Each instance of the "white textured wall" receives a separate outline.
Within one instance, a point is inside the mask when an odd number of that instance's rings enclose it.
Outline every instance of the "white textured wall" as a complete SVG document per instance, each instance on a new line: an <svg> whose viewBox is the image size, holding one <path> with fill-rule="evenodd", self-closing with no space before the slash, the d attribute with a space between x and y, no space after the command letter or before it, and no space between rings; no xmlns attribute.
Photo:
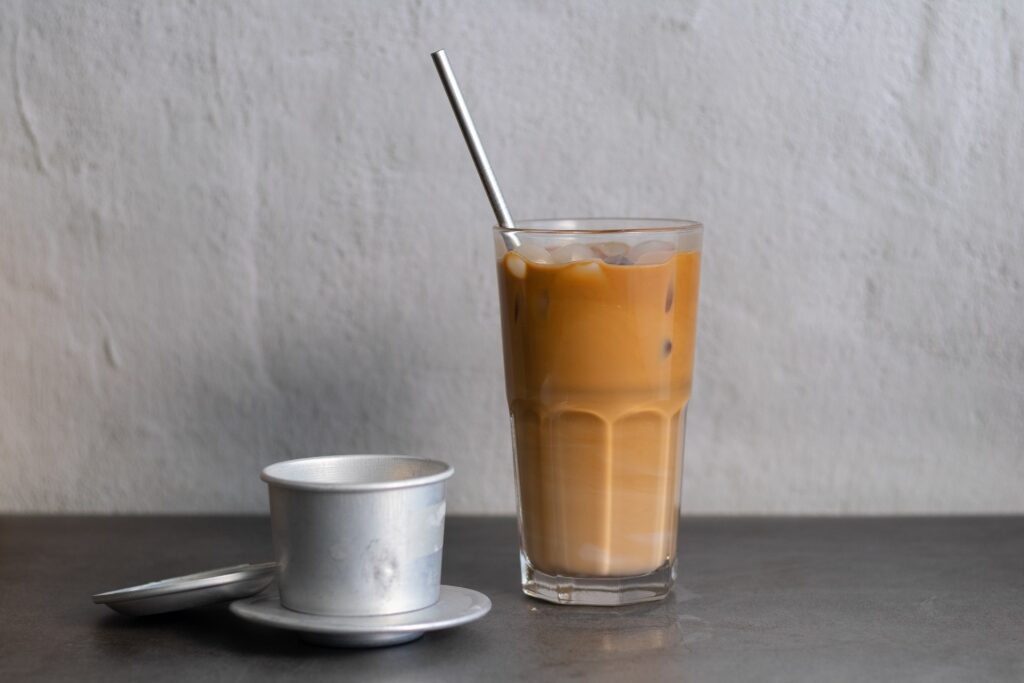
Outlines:
<svg viewBox="0 0 1024 683"><path fill-rule="evenodd" d="M690 414L684 506L693 512L1024 512L1024 7L1018 2L338 2L0 2L0 509L10 511L258 511L266 505L258 468L277 459L335 452L405 452L443 457L458 467L450 492L453 512L512 511L513 489L503 393L489 211L427 53L447 47L515 215L668 215L702 219L707 226L696 391Z"/></svg>

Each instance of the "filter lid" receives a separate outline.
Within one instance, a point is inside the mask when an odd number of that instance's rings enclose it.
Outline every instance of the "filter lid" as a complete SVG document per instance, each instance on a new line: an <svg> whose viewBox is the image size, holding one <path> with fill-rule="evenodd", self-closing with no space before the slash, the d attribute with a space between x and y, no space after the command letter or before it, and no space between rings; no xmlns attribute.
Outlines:
<svg viewBox="0 0 1024 683"><path fill-rule="evenodd" d="M171 612L255 595L268 586L274 579L277 562L236 565L183 576L165 579L136 586L100 593L92 596L93 603L105 605L120 613L133 616L139 616Z"/></svg>

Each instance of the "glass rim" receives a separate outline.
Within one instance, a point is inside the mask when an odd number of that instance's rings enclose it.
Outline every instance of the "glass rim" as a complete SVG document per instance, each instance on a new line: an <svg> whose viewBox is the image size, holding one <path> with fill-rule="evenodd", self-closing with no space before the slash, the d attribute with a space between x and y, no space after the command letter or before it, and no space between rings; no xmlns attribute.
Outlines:
<svg viewBox="0 0 1024 683"><path fill-rule="evenodd" d="M694 233L703 231L703 223L686 219L661 218L591 217L589 218L548 218L517 220L514 228L507 228L495 225L493 229L501 234L516 233L559 234L607 234L661 232L687 232Z"/></svg>

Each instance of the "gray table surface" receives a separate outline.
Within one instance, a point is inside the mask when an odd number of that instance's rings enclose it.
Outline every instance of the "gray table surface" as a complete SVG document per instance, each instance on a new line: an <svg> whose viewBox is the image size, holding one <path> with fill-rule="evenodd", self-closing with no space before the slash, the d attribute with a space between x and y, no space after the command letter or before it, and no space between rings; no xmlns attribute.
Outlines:
<svg viewBox="0 0 1024 683"><path fill-rule="evenodd" d="M1024 518L782 519L684 519L681 531L680 582L665 602L617 608L560 607L526 598L519 592L515 524L507 518L449 518L447 527L443 582L480 589L491 597L495 608L484 620L395 648L360 651L332 650L305 644L292 634L242 622L221 606L141 619L125 618L90 602L91 593L198 570L270 557L268 520L256 517L0 517L0 680L304 680L488 680L685 681L1024 681Z"/></svg>

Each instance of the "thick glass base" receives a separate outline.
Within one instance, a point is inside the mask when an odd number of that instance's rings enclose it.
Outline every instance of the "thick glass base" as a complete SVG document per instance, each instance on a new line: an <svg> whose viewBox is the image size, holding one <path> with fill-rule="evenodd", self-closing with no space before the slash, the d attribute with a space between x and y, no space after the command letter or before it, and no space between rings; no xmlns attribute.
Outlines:
<svg viewBox="0 0 1024 683"><path fill-rule="evenodd" d="M668 562L653 572L633 577L585 577L581 578L549 575L534 568L521 550L520 556L522 587L526 595L561 605L614 606L661 600L666 597L673 587L676 576L675 561Z"/></svg>

